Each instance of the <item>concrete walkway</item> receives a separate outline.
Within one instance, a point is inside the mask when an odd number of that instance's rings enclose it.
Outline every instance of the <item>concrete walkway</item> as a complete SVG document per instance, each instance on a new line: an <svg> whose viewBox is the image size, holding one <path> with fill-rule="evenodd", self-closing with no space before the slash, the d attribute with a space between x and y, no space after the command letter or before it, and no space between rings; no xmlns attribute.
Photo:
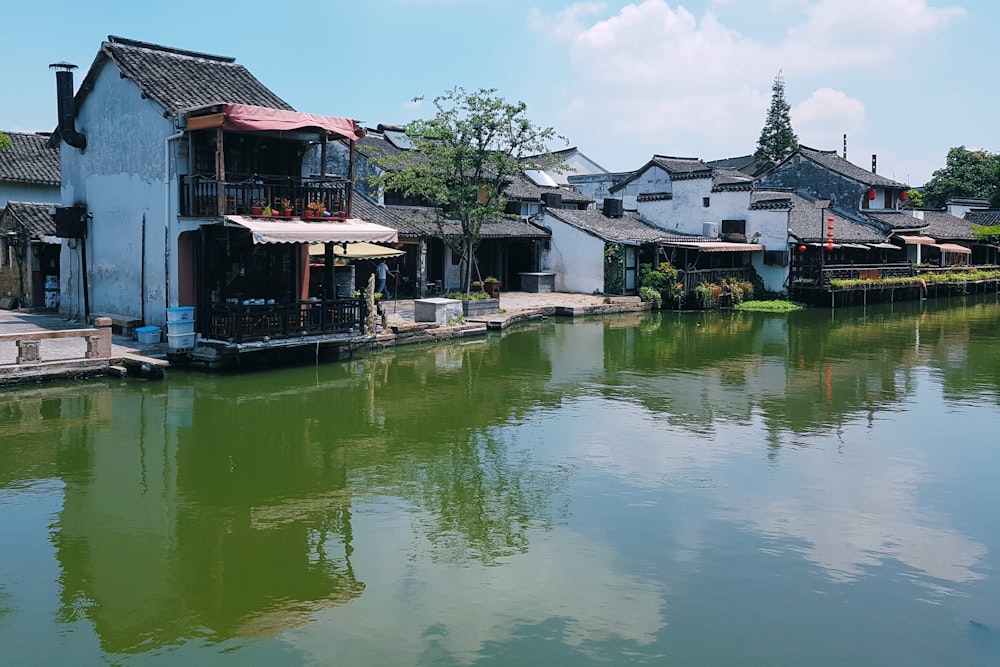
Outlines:
<svg viewBox="0 0 1000 667"><path fill-rule="evenodd" d="M0 310L0 333L27 333L39 331L51 331L92 328L82 321L68 321L49 311L18 311ZM57 361L84 358L86 350L86 344L83 338L68 338L42 341L40 350L43 361ZM112 357L123 357L129 355L137 355L154 358L166 358L167 348L166 343L150 344L141 344L129 338L118 335L112 335ZM0 365L16 364L17 352L16 345L12 343L0 345Z"/></svg>
<svg viewBox="0 0 1000 667"><path fill-rule="evenodd" d="M615 312L641 310L642 306L635 297L613 297L609 299L602 296L568 293L546 293L502 292L500 296L500 313L471 319L497 329L512 321L528 318L534 314L553 315L557 310L569 314L597 314ZM52 331L91 327L82 321L68 321L49 311L16 311L0 310L0 333L25 333L35 331ZM168 343L141 344L131 338L115 334L112 338L112 358L134 355L156 359L167 359ZM82 337L42 341L40 350L43 361L58 361L85 357L85 343ZM387 300L384 306L389 327L414 323L414 301L409 299L395 301ZM0 365L16 364L17 350L15 344L0 344Z"/></svg>

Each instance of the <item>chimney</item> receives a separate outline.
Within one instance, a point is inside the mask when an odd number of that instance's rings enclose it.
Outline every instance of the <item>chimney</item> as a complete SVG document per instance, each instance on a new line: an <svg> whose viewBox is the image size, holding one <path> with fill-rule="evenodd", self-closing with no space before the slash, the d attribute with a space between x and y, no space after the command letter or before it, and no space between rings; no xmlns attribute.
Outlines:
<svg viewBox="0 0 1000 667"><path fill-rule="evenodd" d="M877 154L872 154L872 166L871 170L873 174L876 173L877 159Z"/></svg>
<svg viewBox="0 0 1000 667"><path fill-rule="evenodd" d="M843 159L847 160L847 141L848 135L845 133L843 136Z"/></svg>
<svg viewBox="0 0 1000 667"><path fill-rule="evenodd" d="M76 114L73 93L73 75L72 70L76 69L76 65L66 62L57 62L49 65L50 69L56 69L56 75L58 115L58 128L61 138L69 145L84 151L87 143L86 136L76 131L75 126L75 118Z"/></svg>

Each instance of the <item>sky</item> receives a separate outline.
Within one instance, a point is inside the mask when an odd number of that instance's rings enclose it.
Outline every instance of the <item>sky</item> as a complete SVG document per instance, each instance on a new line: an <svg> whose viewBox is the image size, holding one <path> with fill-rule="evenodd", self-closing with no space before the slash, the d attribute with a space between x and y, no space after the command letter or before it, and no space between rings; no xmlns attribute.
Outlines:
<svg viewBox="0 0 1000 667"><path fill-rule="evenodd" d="M869 169L875 153L880 174L919 187L944 165L948 149L957 146L1000 152L1000 87L996 86L1000 3L993 0L618 0L573 2L566 0L381 0L278 3L248 0L239 3L102 1L10 2L3 13L4 37L0 42L1 131L49 131L56 125L55 81L48 64L64 60L78 65L78 85L108 35L233 57L298 111L360 119L365 125L400 124L433 115L433 98L454 87L495 88L504 99L524 101L535 124L554 127L567 141L551 148L574 146L609 171L632 171L656 154L714 159L751 154L764 123L775 75L783 75L794 129L803 145L842 153L846 133L848 160Z"/></svg>

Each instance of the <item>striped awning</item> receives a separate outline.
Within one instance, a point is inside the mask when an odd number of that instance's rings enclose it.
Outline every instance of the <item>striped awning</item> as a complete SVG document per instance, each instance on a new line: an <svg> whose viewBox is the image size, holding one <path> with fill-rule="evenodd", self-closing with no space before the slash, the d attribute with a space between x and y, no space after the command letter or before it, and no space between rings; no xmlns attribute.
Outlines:
<svg viewBox="0 0 1000 667"><path fill-rule="evenodd" d="M245 228L250 232L253 244L282 243L311 243L318 242L349 243L360 242L393 243L398 241L398 235L395 229L358 219L349 219L342 221L309 222L296 220L288 221L229 215L225 217L225 224Z"/></svg>
<svg viewBox="0 0 1000 667"><path fill-rule="evenodd" d="M697 250L704 252L751 252L764 250L764 246L759 244L708 241L696 242L672 241L664 241L661 245L679 248Z"/></svg>
<svg viewBox="0 0 1000 667"><path fill-rule="evenodd" d="M966 254L971 255L972 251L964 246L948 243L941 243L936 246L941 252L946 253Z"/></svg>
<svg viewBox="0 0 1000 667"><path fill-rule="evenodd" d="M925 236L899 236L898 238L908 245L935 245L936 243L933 238Z"/></svg>

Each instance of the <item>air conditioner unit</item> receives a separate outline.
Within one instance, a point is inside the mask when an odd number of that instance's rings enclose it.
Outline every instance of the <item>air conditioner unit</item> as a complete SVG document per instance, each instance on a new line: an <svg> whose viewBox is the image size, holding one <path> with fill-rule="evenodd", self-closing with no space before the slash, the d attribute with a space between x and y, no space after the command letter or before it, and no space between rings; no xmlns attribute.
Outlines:
<svg viewBox="0 0 1000 667"><path fill-rule="evenodd" d="M702 236L714 238L718 237L718 222L703 222L703 227Z"/></svg>

